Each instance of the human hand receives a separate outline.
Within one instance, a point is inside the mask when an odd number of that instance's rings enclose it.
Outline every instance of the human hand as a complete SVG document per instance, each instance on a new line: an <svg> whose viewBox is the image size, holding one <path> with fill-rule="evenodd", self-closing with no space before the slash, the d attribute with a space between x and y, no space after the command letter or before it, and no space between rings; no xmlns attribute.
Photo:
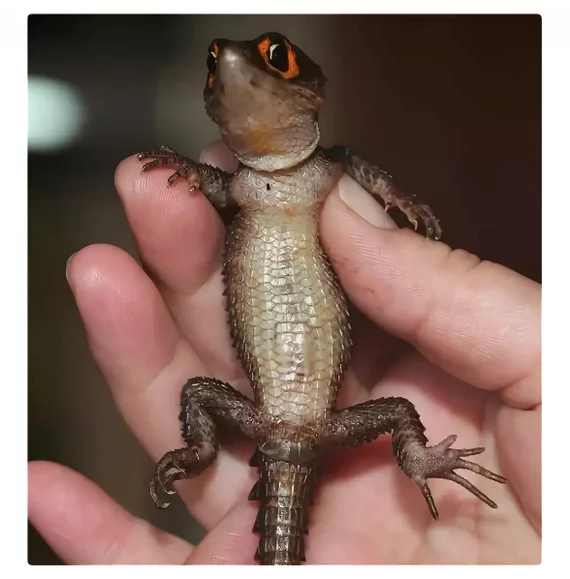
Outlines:
<svg viewBox="0 0 570 579"><path fill-rule="evenodd" d="M458 435L457 447L486 446L478 463L509 478L506 486L467 474L500 508L491 509L457 485L445 480L429 480L441 518L433 522L419 489L399 470L387 435L361 448L336 452L326 464L309 518L308 564L489 563L539 563L541 546L541 484L540 285L498 265L480 261L474 256L425 239L407 230L398 230L380 206L345 176L340 185L329 197L322 211L322 242L352 302L367 316L354 314L354 359L341 392L340 405L347 406L372 398L394 395L408 398L417 406L431 445L453 433ZM217 214L202 195L188 192L184 182L167 189L168 168L143 175L135 156L120 164L115 180L148 275L124 250L97 244L81 250L68 264L68 279L83 320L92 352L128 425L154 460L181 444L178 420L180 389L189 377L203 375L219 378L247 393L251 392L232 349L226 326L220 274L223 228ZM258 503L246 500L257 474L247 463L253 449L225 444L213 466L199 478L181 482L179 492L189 510L209 533L197 547L131 516L90 481L63 466L39 461L29 465L29 518L63 560L71 564L165 564L252 563L258 537L251 531ZM203 160L231 170L233 161L219 144L205 154Z"/></svg>

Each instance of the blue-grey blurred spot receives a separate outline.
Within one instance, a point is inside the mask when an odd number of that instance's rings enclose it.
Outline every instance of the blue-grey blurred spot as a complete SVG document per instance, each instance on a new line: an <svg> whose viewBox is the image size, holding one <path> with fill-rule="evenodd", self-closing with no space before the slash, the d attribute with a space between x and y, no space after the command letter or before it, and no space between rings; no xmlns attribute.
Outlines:
<svg viewBox="0 0 570 579"><path fill-rule="evenodd" d="M37 76L30 76L28 80L28 146L30 151L45 152L55 151L72 145L80 136L86 120L86 110L78 90L68 83L49 78Z"/></svg>

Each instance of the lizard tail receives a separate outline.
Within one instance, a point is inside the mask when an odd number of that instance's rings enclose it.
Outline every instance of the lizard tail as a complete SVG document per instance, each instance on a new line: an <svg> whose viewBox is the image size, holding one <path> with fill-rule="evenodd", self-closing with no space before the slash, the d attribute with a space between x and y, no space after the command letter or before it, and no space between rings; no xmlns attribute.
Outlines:
<svg viewBox="0 0 570 579"><path fill-rule="evenodd" d="M270 458L257 450L249 464L258 467L259 478L250 492L249 499L260 501L260 506L253 530L261 535L255 558L261 565L298 565L305 561L305 552L304 537L308 532L308 509L312 502L316 469L316 464L294 464Z"/></svg>

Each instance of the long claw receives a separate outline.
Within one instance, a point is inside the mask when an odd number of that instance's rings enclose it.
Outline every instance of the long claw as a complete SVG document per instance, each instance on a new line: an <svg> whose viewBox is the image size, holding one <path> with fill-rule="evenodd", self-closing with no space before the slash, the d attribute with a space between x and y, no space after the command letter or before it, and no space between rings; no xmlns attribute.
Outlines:
<svg viewBox="0 0 570 579"><path fill-rule="evenodd" d="M436 521L439 517L435 502L432 495L427 482L420 486L420 488L425 499L431 514Z"/></svg>
<svg viewBox="0 0 570 579"><path fill-rule="evenodd" d="M482 492L474 485L469 481L463 477L452 471L441 477L452 481L458 484L467 490L487 505L492 508L498 508L497 504L493 501L486 495Z"/></svg>
<svg viewBox="0 0 570 579"><path fill-rule="evenodd" d="M482 476L486 478L503 484L507 482L507 479L504 477L484 468L477 464L469 461L466 461L461 458L457 460L455 468L459 468L471 471ZM461 455L466 457L466 454Z"/></svg>

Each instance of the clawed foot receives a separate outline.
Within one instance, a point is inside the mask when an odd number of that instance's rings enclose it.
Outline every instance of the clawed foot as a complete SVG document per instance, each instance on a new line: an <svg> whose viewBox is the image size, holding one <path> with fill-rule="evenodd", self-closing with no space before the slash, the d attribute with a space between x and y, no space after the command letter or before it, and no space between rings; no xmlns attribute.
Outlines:
<svg viewBox="0 0 570 579"><path fill-rule="evenodd" d="M425 234L427 238L438 240L442 237L442 231L439 222L428 205L417 203L408 199L402 200L394 200L385 203L385 212L394 207L398 207L405 215L417 232L419 219L423 222L426 232Z"/></svg>
<svg viewBox="0 0 570 579"><path fill-rule="evenodd" d="M171 148L167 146L162 146L157 150L141 153L137 155L138 160L153 159L142 166L142 171L146 172L162 166L173 166L177 167L176 171L168 178L168 185L170 186L180 179L185 179L188 183L191 190L199 189L200 185L200 179L195 169L195 163L189 159L177 153Z"/></svg>
<svg viewBox="0 0 570 579"><path fill-rule="evenodd" d="M462 486L486 504L492 508L497 508L496 503L489 498L466 479L454 472L456 468L469 470L491 480L501 483L506 483L507 479L484 468L472 462L464 460L462 457L474 455L482 453L485 449L481 447L466 449L453 449L449 447L457 440L457 435L451 435L435 446L429 447L420 447L413 451L409 452L405 462L405 472L420 488L434 519L438 519L438 513L427 482L428 478L442 478L450 480Z"/></svg>
<svg viewBox="0 0 570 579"><path fill-rule="evenodd" d="M202 469L198 473L194 465L200 460L197 448L183 448L167 452L157 464L155 468L155 472L150 484L150 494L156 506L163 509L170 506L170 502L165 501L159 496L160 494L173 495L177 493L172 484L176 481L197 475Z"/></svg>

